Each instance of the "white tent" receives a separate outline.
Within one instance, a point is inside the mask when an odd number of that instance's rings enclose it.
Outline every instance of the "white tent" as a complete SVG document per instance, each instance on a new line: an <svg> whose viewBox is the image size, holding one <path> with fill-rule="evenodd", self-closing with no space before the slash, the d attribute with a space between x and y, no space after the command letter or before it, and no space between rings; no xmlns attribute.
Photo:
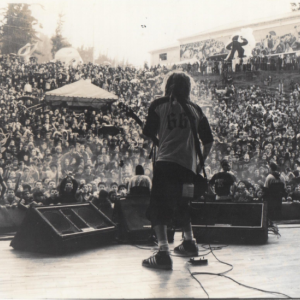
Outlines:
<svg viewBox="0 0 300 300"><path fill-rule="evenodd" d="M102 105L114 103L118 98L117 96L93 84L92 84L90 80L79 80L79 81L69 84L57 89L50 91L45 94L45 101L52 105L60 105L65 103L69 106L84 107L90 106L96 108L100 108Z"/></svg>

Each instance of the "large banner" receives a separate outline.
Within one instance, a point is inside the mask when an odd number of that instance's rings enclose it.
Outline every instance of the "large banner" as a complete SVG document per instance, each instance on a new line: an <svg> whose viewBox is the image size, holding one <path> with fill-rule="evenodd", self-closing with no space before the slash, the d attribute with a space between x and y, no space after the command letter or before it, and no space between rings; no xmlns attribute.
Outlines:
<svg viewBox="0 0 300 300"><path fill-rule="evenodd" d="M299 24L292 24L277 26L272 28L257 30L253 30L250 28L242 28L233 34L215 39L208 39L201 41L180 45L180 59L185 60L195 58L198 60L205 59L212 56L220 54L226 54L233 55L233 47L228 45L236 44L236 45L240 44L243 49L243 56L251 56L266 55L290 53L291 52L300 51L300 21ZM238 53L235 54L233 58L237 57ZM246 38L247 43L244 42Z"/></svg>
<svg viewBox="0 0 300 300"><path fill-rule="evenodd" d="M252 55L255 56L262 54L265 55L276 54L287 53L296 51L300 51L300 25L296 25L293 29L291 27L291 32L289 32L282 34L282 30L277 30L275 29L267 32L266 36L259 41L257 41L256 45L252 51Z"/></svg>
<svg viewBox="0 0 300 300"><path fill-rule="evenodd" d="M229 53L228 52L225 48L225 46L224 42L212 39L208 39L208 40L192 43L181 45L180 46L180 58L181 60L185 60L195 58L200 61L202 58L206 58L213 55L225 53Z"/></svg>

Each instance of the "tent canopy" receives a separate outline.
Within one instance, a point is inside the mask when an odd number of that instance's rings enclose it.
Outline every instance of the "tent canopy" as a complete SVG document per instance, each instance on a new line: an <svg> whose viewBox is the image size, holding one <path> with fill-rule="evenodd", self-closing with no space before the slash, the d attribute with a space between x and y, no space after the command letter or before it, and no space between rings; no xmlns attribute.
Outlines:
<svg viewBox="0 0 300 300"><path fill-rule="evenodd" d="M117 96L93 84L92 84L90 80L81 80L74 83L66 85L60 88L50 91L45 94L45 101L53 105L60 105L65 103L69 106L90 106L95 108L99 108L106 104L110 104L116 101L118 98Z"/></svg>

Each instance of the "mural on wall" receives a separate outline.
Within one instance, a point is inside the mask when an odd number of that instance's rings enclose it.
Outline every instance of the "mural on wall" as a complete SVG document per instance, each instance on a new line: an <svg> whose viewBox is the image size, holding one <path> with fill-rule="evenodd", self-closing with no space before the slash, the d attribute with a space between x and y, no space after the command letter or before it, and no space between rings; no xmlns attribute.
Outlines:
<svg viewBox="0 0 300 300"><path fill-rule="evenodd" d="M282 35L277 35L275 30L273 30L268 33L265 38L258 42L257 42L255 47L252 51L253 56L261 55L266 55L284 53L292 52L300 50L300 25L294 26L294 32L289 33Z"/></svg>
<svg viewBox="0 0 300 300"><path fill-rule="evenodd" d="M220 54L228 54L227 59L234 59L240 56L245 57L278 54L282 54L291 52L300 51L300 24L295 26L288 25L266 30L260 30L253 32L252 28L240 28L242 29L229 37L225 45L223 36L222 40L212 39L186 44L180 45L180 60L186 60L194 58L198 60L206 59L209 57ZM247 40L247 45L245 41L245 40Z"/></svg>
<svg viewBox="0 0 300 300"><path fill-rule="evenodd" d="M181 60L185 60L195 58L199 60L206 58L213 55L222 54L228 53L223 42L213 39L209 39L203 41L192 43L180 45L180 58Z"/></svg>
<svg viewBox="0 0 300 300"><path fill-rule="evenodd" d="M275 30L269 31L265 38L264 38L259 42L256 43L256 45L252 51L252 56L265 55L287 53L296 51L300 51L300 24L294 27L293 32L282 35L277 35Z"/></svg>

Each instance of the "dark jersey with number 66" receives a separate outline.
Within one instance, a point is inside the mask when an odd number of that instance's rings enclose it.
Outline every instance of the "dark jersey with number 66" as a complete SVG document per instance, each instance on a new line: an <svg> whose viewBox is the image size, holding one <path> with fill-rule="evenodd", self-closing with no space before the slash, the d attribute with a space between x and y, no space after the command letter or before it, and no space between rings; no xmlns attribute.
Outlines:
<svg viewBox="0 0 300 300"><path fill-rule="evenodd" d="M158 135L159 143L156 160L161 161L174 162L196 173L196 167L197 163L195 146L193 134L190 125L189 120L181 105L177 101L171 102L169 97L165 97L154 100L149 107L148 117L143 132L146 136L153 137ZM202 144L205 145L213 142L213 136L207 119L200 107L196 104L188 101L187 104L196 123L196 127Z"/></svg>

